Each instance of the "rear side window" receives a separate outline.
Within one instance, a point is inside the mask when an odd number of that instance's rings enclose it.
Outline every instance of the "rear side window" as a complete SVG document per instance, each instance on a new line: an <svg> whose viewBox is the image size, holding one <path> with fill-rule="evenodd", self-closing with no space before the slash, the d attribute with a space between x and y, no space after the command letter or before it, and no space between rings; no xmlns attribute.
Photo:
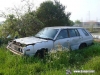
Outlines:
<svg viewBox="0 0 100 75"><path fill-rule="evenodd" d="M82 32L83 32L85 36L89 36L89 35L84 28L83 30L82 28Z"/></svg>
<svg viewBox="0 0 100 75"><path fill-rule="evenodd" d="M80 35L77 29L75 29L76 35L79 36L80 36Z"/></svg>
<svg viewBox="0 0 100 75"><path fill-rule="evenodd" d="M69 35L71 37L73 37L80 36L80 35L77 29L68 29Z"/></svg>

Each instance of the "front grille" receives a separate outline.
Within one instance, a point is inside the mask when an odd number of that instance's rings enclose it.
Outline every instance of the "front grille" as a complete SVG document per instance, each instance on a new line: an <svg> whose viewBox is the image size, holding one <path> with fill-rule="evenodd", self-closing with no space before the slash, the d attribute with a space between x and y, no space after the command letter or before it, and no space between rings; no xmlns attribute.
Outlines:
<svg viewBox="0 0 100 75"><path fill-rule="evenodd" d="M22 46L23 45L19 42L13 41L13 45L14 44L18 46Z"/></svg>
<svg viewBox="0 0 100 75"><path fill-rule="evenodd" d="M15 50L22 53L23 51L22 52L22 47L18 46L14 44L11 44L9 45L11 49Z"/></svg>

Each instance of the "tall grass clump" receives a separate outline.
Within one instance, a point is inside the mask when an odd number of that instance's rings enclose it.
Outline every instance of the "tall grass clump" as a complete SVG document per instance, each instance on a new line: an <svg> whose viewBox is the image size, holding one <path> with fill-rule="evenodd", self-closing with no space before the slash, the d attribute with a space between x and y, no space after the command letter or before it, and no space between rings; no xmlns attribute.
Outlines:
<svg viewBox="0 0 100 75"><path fill-rule="evenodd" d="M46 62L47 66L53 69L61 69L62 68L70 66L69 65L69 58L70 54L68 50L64 50L60 51L59 50L55 52L54 53L55 50L52 51L54 52L49 53L48 57L46 57Z"/></svg>
<svg viewBox="0 0 100 75"><path fill-rule="evenodd" d="M83 69L88 70L94 70L95 71L95 75L100 75L100 56L96 56L87 61L83 67Z"/></svg>
<svg viewBox="0 0 100 75"><path fill-rule="evenodd" d="M89 59L96 56L100 55L100 44L99 43L95 43L94 45L88 47L78 50L73 51L71 52L71 56L69 57L75 58L75 59L80 61L80 62L84 62L84 61ZM82 60L83 60L83 61L82 61Z"/></svg>

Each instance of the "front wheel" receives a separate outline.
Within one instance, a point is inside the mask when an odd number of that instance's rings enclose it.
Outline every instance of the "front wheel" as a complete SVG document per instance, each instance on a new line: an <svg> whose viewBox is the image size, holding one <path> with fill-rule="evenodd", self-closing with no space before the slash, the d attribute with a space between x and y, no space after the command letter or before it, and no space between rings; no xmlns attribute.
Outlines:
<svg viewBox="0 0 100 75"><path fill-rule="evenodd" d="M35 53L35 57L44 58L48 51L48 50L44 48L39 50Z"/></svg>

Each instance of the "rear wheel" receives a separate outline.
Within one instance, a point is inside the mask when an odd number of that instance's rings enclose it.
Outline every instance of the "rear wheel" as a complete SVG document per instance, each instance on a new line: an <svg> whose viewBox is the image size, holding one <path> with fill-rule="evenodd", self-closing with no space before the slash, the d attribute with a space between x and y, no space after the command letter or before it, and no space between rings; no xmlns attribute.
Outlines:
<svg viewBox="0 0 100 75"><path fill-rule="evenodd" d="M80 49L87 47L86 43L84 43L80 45L79 48Z"/></svg>

